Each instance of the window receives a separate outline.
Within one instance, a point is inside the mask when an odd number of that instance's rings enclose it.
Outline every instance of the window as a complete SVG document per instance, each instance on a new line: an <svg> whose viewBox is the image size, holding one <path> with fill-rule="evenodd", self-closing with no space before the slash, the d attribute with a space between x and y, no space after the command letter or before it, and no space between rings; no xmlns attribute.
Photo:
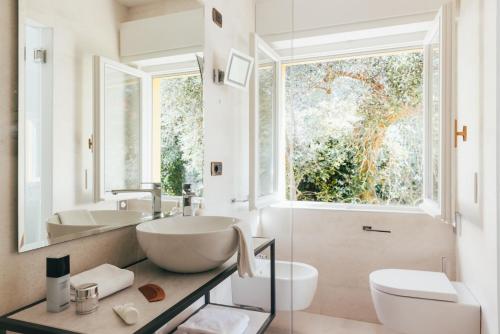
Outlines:
<svg viewBox="0 0 500 334"><path fill-rule="evenodd" d="M250 193L249 200L251 209L263 206L280 199L279 191L280 187L280 173L279 146L280 138L279 123L281 119L280 114L280 93L281 65L278 54L258 36L254 35L252 40L253 44L254 67L250 85L253 94L250 105L251 114L250 121L250 132L253 136L250 142L250 163L254 165L250 170Z"/></svg>
<svg viewBox="0 0 500 334"><path fill-rule="evenodd" d="M275 190L274 175L275 168L274 164L275 142L275 84L276 63L271 60L261 51L261 61L258 65L259 95L259 117L258 122L259 142L258 150L259 154L258 159L259 163L258 170L259 175L258 192L258 196L264 196L272 194Z"/></svg>
<svg viewBox="0 0 500 334"><path fill-rule="evenodd" d="M424 88L426 97L425 101L426 107L425 124L426 132L425 137L424 158L425 162L424 167L424 199L421 207L430 214L445 221L451 222L452 201L451 186L452 175L454 169L451 163L452 158L450 137L452 120L452 82L451 77L452 55L451 51L452 41L452 4L447 4L442 7L435 19L433 24L424 41L425 75Z"/></svg>
<svg viewBox="0 0 500 334"><path fill-rule="evenodd" d="M429 49L430 56L429 101L429 105L430 115L429 119L430 125L430 154L431 156L429 160L431 167L430 166L431 178L430 197L434 201L439 201L440 196L439 192L440 176L441 144L441 111L440 102L441 98L440 93L440 59L439 36L439 32L436 32L432 39Z"/></svg>
<svg viewBox="0 0 500 334"><path fill-rule="evenodd" d="M138 188L140 184L151 180L151 170L149 162L151 158L151 98L151 78L148 73L115 61L98 56L94 56L94 89L96 105L95 112L95 130L92 146L95 161L96 171L94 178L94 201L111 200L130 198L137 195L132 194L112 195L110 190Z"/></svg>
<svg viewBox="0 0 500 334"><path fill-rule="evenodd" d="M183 183L191 183L193 188L200 197L203 181L203 120L202 97L202 83L199 73L192 72L153 78L153 110L157 134L153 141L161 143L156 149L159 154L160 163L152 165L162 166L155 172L161 180L163 193L173 196L181 196Z"/></svg>
<svg viewBox="0 0 500 334"><path fill-rule="evenodd" d="M254 36L252 49L256 64L250 86L254 96L250 100L250 208L258 208L277 200L283 200L413 207L419 207L434 217L451 223L453 173L451 144L452 94L452 3L442 7L421 44L410 47L394 40L394 45L373 49L377 39L369 40L369 52L325 57L313 56L318 38L303 44L299 53L301 60L288 60L282 64L280 56L258 36ZM311 45L311 56L307 58L307 50ZM286 44L275 42L277 48Z"/></svg>
<svg viewBox="0 0 500 334"><path fill-rule="evenodd" d="M347 203L417 206L423 199L423 74L424 62L423 51L419 49L344 58L315 60L286 64L285 94L286 102L286 125L287 185L289 200Z"/></svg>

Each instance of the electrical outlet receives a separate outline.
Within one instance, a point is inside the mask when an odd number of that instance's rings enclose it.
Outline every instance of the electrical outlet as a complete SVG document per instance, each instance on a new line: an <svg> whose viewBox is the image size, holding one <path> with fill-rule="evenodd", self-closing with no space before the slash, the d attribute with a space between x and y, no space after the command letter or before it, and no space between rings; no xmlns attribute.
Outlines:
<svg viewBox="0 0 500 334"><path fill-rule="evenodd" d="M211 162L211 175L214 176L218 176L222 175L222 169L223 165L222 162Z"/></svg>

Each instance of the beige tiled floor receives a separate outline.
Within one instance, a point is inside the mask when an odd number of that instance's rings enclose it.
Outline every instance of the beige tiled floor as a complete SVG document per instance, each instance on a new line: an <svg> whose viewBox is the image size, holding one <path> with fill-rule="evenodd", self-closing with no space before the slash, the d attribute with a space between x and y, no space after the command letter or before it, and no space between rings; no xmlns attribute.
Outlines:
<svg viewBox="0 0 500 334"><path fill-rule="evenodd" d="M386 329L381 325L370 323L345 319L304 312L294 312L293 317L293 334L399 334L391 330ZM275 319L270 327L266 332L266 334L290 334L290 313L280 313Z"/></svg>

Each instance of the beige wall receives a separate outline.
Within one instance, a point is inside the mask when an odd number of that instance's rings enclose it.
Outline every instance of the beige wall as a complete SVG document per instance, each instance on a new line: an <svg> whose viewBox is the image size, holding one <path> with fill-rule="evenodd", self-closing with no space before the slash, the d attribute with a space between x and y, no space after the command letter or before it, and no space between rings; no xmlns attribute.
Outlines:
<svg viewBox="0 0 500 334"><path fill-rule="evenodd" d="M307 311L331 316L371 322L378 322L372 303L369 288L369 275L372 271L385 268L394 268L441 271L441 257L449 259L447 271L451 280L455 279L455 236L450 225L437 222L425 214L357 211L319 209L303 209L269 208L263 210L261 214L262 232L264 236L273 236L277 239L277 259L289 259L310 264L317 268L319 272L318 288L312 304ZM387 229L393 232L389 234L362 231L362 225L371 225L375 229ZM293 248L289 243L293 239Z"/></svg>
<svg viewBox="0 0 500 334"><path fill-rule="evenodd" d="M216 214L239 215L239 205L230 203L233 198L242 199L248 196L249 174L248 170L249 140L248 133L249 111L249 92L225 85L219 85L212 83L212 69L225 69L230 50L234 48L249 55L249 47L250 33L254 31L254 6L252 0L239 1L229 0L205 0L205 42L204 53L205 71L203 87L204 108L204 194L207 214ZM210 176L210 161L223 161L223 174L219 176ZM212 22L211 13L212 8L216 8L223 14L223 28L219 28ZM241 213L248 212L248 208L242 208Z"/></svg>
<svg viewBox="0 0 500 334"><path fill-rule="evenodd" d="M202 2L197 0L161 0L150 3L131 7L128 7L127 12L127 16L126 20L129 21L137 20L152 17L170 14L204 7L203 6Z"/></svg>
<svg viewBox="0 0 500 334"><path fill-rule="evenodd" d="M457 27L457 84L457 118L460 124L468 125L470 136L467 142L459 143L457 151L457 210L462 216L457 242L458 276L466 284L482 306L482 334L497 334L499 329L498 284L498 214L496 185L498 181L497 148L498 129L497 124L497 70L496 66L497 48L497 12L498 0L461 0ZM474 200L474 173L478 173L478 204Z"/></svg>
<svg viewBox="0 0 500 334"><path fill-rule="evenodd" d="M21 254L17 253L17 133L17 0L6 0L0 2L0 40L2 44L0 51L0 72L2 76L0 83L0 182L2 186L2 194L0 205L0 315L45 297L45 257L64 254L71 254L72 273L79 272L105 262L123 266L143 256L139 252L134 228L128 228L103 234L95 237L89 237Z"/></svg>

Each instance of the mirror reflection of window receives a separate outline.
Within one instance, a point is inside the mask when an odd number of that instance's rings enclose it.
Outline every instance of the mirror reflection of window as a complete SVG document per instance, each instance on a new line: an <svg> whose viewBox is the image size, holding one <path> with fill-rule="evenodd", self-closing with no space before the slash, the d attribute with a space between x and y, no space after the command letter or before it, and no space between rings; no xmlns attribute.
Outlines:
<svg viewBox="0 0 500 334"><path fill-rule="evenodd" d="M20 198L24 200L25 209L24 214L26 224L21 242L29 244L45 237L45 231L39 223L50 216L53 204L52 195L52 148L53 144L52 135L53 102L52 53L52 43L53 29L27 19L24 25L25 48L26 56L24 60L24 94L25 98L21 106L24 112L24 124L20 124L20 137L24 142L24 153L21 152L20 167L20 172L24 177L23 190L20 194Z"/></svg>
<svg viewBox="0 0 500 334"><path fill-rule="evenodd" d="M105 115L104 146L105 152L104 156L105 162L105 190L139 188L141 181L141 161L141 78L118 70L106 65L105 70Z"/></svg>
<svg viewBox="0 0 500 334"><path fill-rule="evenodd" d="M153 94L154 98L153 113L157 115L154 122L159 123L153 126L160 131L159 137L161 145L160 150L160 156L162 192L167 195L178 196L182 195L182 183L190 183L196 194L200 196L203 182L203 135L202 82L199 72L185 72L153 78Z"/></svg>

